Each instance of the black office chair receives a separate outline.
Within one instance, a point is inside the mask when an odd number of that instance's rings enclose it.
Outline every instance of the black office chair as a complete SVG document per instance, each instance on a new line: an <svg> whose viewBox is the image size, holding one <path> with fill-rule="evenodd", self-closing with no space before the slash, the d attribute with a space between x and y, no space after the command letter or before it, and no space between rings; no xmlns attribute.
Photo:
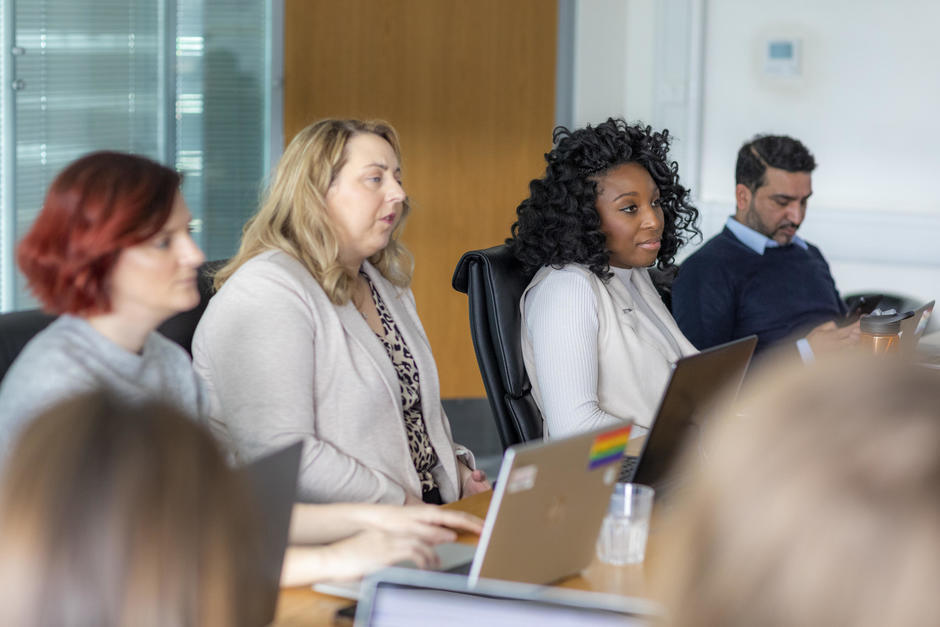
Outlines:
<svg viewBox="0 0 940 627"><path fill-rule="evenodd" d="M503 448L533 439L541 439L543 433L542 416L531 394L531 386L524 367L521 344L521 318L519 308L519 300L532 275L524 272L505 244L491 248L464 253L457 265L452 282L454 289L468 295L471 336L481 374Z"/></svg>
<svg viewBox="0 0 940 627"><path fill-rule="evenodd" d="M26 344L37 334L48 326L57 317L37 309L32 309L9 313L0 314L0 380L2 380L9 368ZM204 311L212 294L212 274L228 261L218 260L205 263L199 268L197 283L200 294L200 303L192 310L178 314L164 322L157 330L162 334L180 345L191 355L191 345L196 326Z"/></svg>
<svg viewBox="0 0 940 627"><path fill-rule="evenodd" d="M192 356L192 340L197 325L208 304L209 300L214 293L213 284L214 273L228 263L229 259L222 259L205 262L198 270L197 284L200 295L200 303L193 309L176 315L165 321L157 330L166 337L176 342Z"/></svg>
<svg viewBox="0 0 940 627"><path fill-rule="evenodd" d="M0 380L2 380L10 366L22 350L26 343L55 320L56 316L45 313L38 309L33 309L0 314Z"/></svg>
<svg viewBox="0 0 940 627"><path fill-rule="evenodd" d="M672 285L679 272L679 264L673 264L661 269L655 266L649 268L649 275L655 287L667 309L672 313Z"/></svg>

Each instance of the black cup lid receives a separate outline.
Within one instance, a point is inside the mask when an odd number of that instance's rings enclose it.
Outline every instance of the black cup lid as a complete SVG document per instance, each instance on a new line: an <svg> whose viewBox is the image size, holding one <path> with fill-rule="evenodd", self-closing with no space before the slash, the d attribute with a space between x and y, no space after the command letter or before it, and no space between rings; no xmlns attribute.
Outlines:
<svg viewBox="0 0 940 627"><path fill-rule="evenodd" d="M898 334L900 331L900 322L905 319L911 316L913 312L904 312L904 313L884 315L863 315L860 320L860 329L862 333L881 334Z"/></svg>

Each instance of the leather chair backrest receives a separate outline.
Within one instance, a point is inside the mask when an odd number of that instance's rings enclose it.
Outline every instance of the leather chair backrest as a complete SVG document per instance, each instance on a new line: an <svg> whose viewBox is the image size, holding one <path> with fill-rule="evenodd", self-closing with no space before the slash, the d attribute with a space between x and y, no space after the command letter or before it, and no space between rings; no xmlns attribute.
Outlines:
<svg viewBox="0 0 940 627"><path fill-rule="evenodd" d="M0 315L0 381L4 377L9 368L27 343L37 334L44 329L57 317L35 309L27 310L12 312Z"/></svg>
<svg viewBox="0 0 940 627"><path fill-rule="evenodd" d="M452 284L455 289L468 295L471 334L478 364L503 447L542 437L543 429L541 415L531 393L531 387L523 362L521 342L521 319L519 304L522 293L531 279L504 244L487 249L467 252L459 261L454 274Z"/></svg>
<svg viewBox="0 0 940 627"><path fill-rule="evenodd" d="M197 325L208 304L209 300L214 293L213 284L214 273L228 262L228 258L206 262L198 269L197 284L200 295L200 303L193 309L176 315L170 318L158 327L157 331L181 346L192 356L192 340Z"/></svg>
<svg viewBox="0 0 940 627"><path fill-rule="evenodd" d="M679 271L679 265L673 264L662 269L655 266L649 268L648 270L650 277L662 300L668 310L672 312L672 285Z"/></svg>
<svg viewBox="0 0 940 627"><path fill-rule="evenodd" d="M57 317L37 309L0 314L0 380L2 380L9 368L26 344L37 334L48 326ZM228 260L218 260L205 263L199 268L197 283L200 294L200 303L192 310L178 314L165 321L157 330L165 336L182 346L191 356L191 345L195 329L205 309L212 294L212 274Z"/></svg>

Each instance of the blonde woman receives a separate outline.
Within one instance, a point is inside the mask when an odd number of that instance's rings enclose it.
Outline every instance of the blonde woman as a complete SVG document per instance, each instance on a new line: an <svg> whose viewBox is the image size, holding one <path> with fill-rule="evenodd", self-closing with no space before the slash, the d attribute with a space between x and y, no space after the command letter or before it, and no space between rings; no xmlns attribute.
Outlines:
<svg viewBox="0 0 940 627"><path fill-rule="evenodd" d="M669 605L672 626L723 626L807 627L812 626L903 627L935 624L940 611L936 589L940 576L940 389L936 372L883 362L867 362L854 356L832 363L767 374L756 383L740 419L719 426L706 441L707 461L702 468L700 451L690 451L688 464L694 465L695 477L671 512L671 524L661 532L667 550L659 567L662 596Z"/></svg>
<svg viewBox="0 0 940 627"><path fill-rule="evenodd" d="M246 226L239 252L216 276L217 291L198 327L193 342L194 366L207 385L213 415L222 419L228 440L241 456L250 459L301 437L305 443L298 497L311 502L356 501L396 503L445 503L489 488L482 471L474 470L471 452L453 443L449 424L442 410L437 369L409 287L412 259L398 239L410 208L402 185L399 138L387 123L324 119L302 130L286 148L260 210Z"/></svg>

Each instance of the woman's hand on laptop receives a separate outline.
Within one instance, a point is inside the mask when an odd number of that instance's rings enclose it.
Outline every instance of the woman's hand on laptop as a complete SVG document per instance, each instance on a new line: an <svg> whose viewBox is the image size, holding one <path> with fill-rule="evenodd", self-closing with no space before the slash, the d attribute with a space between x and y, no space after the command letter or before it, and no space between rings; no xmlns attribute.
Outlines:
<svg viewBox="0 0 940 627"><path fill-rule="evenodd" d="M478 534L482 531L483 520L469 513L441 508L437 506L424 504L404 507L384 505L363 506L360 521L364 528L379 529L391 533L413 535L433 545L456 540L458 530Z"/></svg>
<svg viewBox="0 0 940 627"><path fill-rule="evenodd" d="M354 580L384 567L408 560L421 568L431 568L438 565L439 559L431 544L414 535L397 534L378 529L367 529L347 538L325 546L309 547L292 546L288 548L282 570L281 587L305 585L326 581L337 581Z"/></svg>
<svg viewBox="0 0 940 627"><path fill-rule="evenodd" d="M408 534L423 538L425 542L437 543L453 541L457 535L451 530L481 533L483 521L477 517L467 513L423 504L405 506L384 504L341 503L333 504L311 504L297 503L294 507L291 523L289 542L293 545L319 545L344 539L360 531L375 529L401 534Z"/></svg>

